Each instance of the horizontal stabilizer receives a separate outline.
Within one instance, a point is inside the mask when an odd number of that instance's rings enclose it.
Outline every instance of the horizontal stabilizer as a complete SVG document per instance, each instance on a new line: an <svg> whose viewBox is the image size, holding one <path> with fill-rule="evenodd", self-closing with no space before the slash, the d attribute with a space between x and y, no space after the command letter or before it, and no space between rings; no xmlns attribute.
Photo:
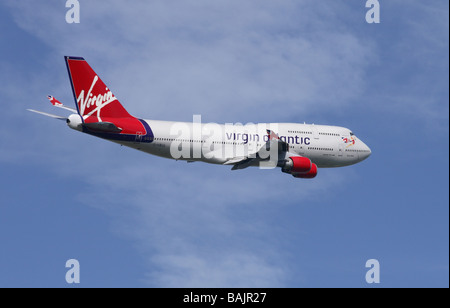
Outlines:
<svg viewBox="0 0 450 308"><path fill-rule="evenodd" d="M26 109L29 111L43 115L53 118L60 120L66 121L68 119L65 117L63 117L56 115L43 112L34 110L32 109Z"/></svg>
<svg viewBox="0 0 450 308"><path fill-rule="evenodd" d="M123 130L114 124L109 122L95 122L93 123L84 123L83 126L88 129L94 131L98 132L113 133L119 133Z"/></svg>

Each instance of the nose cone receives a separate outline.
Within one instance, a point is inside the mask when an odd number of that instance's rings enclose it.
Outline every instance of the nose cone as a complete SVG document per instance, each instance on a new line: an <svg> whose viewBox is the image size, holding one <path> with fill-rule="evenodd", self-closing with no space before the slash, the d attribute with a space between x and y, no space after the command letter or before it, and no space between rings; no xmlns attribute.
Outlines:
<svg viewBox="0 0 450 308"><path fill-rule="evenodd" d="M368 158L371 154L372 153L370 148L365 144L362 141L361 144L361 152L360 150L359 155L360 161L362 161Z"/></svg>

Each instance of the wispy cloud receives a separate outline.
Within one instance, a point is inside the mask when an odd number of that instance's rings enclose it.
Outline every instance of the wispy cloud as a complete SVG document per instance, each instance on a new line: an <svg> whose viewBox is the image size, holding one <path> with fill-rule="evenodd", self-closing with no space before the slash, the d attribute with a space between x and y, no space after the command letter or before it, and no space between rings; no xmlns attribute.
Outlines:
<svg viewBox="0 0 450 308"><path fill-rule="evenodd" d="M318 195L339 185L341 178L325 177L314 182L298 183L278 172L268 177L260 177L257 173L271 171L251 170L243 172L224 171L220 166L193 165L180 162L143 158L134 160L137 164L132 166L114 162L115 169L104 165L97 166L102 171L89 176L87 189L79 193L79 199L92 206L101 208L112 216L117 233L135 242L149 268L144 280L149 286L184 287L234 287L238 286L273 287L285 286L292 275L288 265L289 251L289 233L272 217L280 211L291 211L296 207L305 207ZM297 202L286 204L281 202L288 192ZM126 153L136 157L140 154Z"/></svg>
<svg viewBox="0 0 450 308"><path fill-rule="evenodd" d="M132 6L120 1L82 2L82 19L80 25L67 25L64 20L65 7L49 3L43 4L38 12L25 1L18 4L12 2L18 24L62 53L83 55L110 81L117 96L129 102L131 111L150 117L168 118L167 111L171 110L171 117L186 120L186 115L202 113L211 121L269 121L282 120L288 110L291 115L303 116L326 107L340 109L365 90L364 71L372 52L364 41L348 32L333 30L333 23L339 24L339 15L328 4L311 5L310 1L275 3L268 1L247 1L243 2L207 1L196 2L138 1Z"/></svg>

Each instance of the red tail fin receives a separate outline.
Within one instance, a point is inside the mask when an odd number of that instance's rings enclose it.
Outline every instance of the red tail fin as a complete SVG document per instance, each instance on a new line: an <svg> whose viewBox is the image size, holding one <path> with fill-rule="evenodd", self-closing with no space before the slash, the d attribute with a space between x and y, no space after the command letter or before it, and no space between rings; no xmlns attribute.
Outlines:
<svg viewBox="0 0 450 308"><path fill-rule="evenodd" d="M77 57L70 57L66 56L65 59L72 86L73 92L77 105L78 113L88 122L102 122L102 118L133 118L125 109L118 100L90 66L83 58Z"/></svg>

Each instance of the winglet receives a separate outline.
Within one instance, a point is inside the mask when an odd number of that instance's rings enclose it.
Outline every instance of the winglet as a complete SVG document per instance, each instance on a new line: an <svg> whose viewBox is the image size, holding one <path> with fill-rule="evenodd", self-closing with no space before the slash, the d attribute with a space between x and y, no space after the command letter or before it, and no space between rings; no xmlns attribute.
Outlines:
<svg viewBox="0 0 450 308"><path fill-rule="evenodd" d="M280 139L278 135L279 134L277 134L271 130L268 129L266 130L269 137L269 140L278 140Z"/></svg>
<svg viewBox="0 0 450 308"><path fill-rule="evenodd" d="M279 135L274 132L274 131L267 129L268 138L268 142L266 144L266 150L269 149L272 145L273 144L277 144L278 146L278 151L287 152L289 152L289 144L281 139L280 139Z"/></svg>
<svg viewBox="0 0 450 308"><path fill-rule="evenodd" d="M77 113L77 110L74 109L66 106L64 105L58 100L52 96L50 95L47 96L47 97L52 105L56 107L57 107L70 111L74 113Z"/></svg>
<svg viewBox="0 0 450 308"><path fill-rule="evenodd" d="M52 105L56 106L60 107L58 106L63 106L63 104L58 100L52 96L50 95L47 96L47 97Z"/></svg>

